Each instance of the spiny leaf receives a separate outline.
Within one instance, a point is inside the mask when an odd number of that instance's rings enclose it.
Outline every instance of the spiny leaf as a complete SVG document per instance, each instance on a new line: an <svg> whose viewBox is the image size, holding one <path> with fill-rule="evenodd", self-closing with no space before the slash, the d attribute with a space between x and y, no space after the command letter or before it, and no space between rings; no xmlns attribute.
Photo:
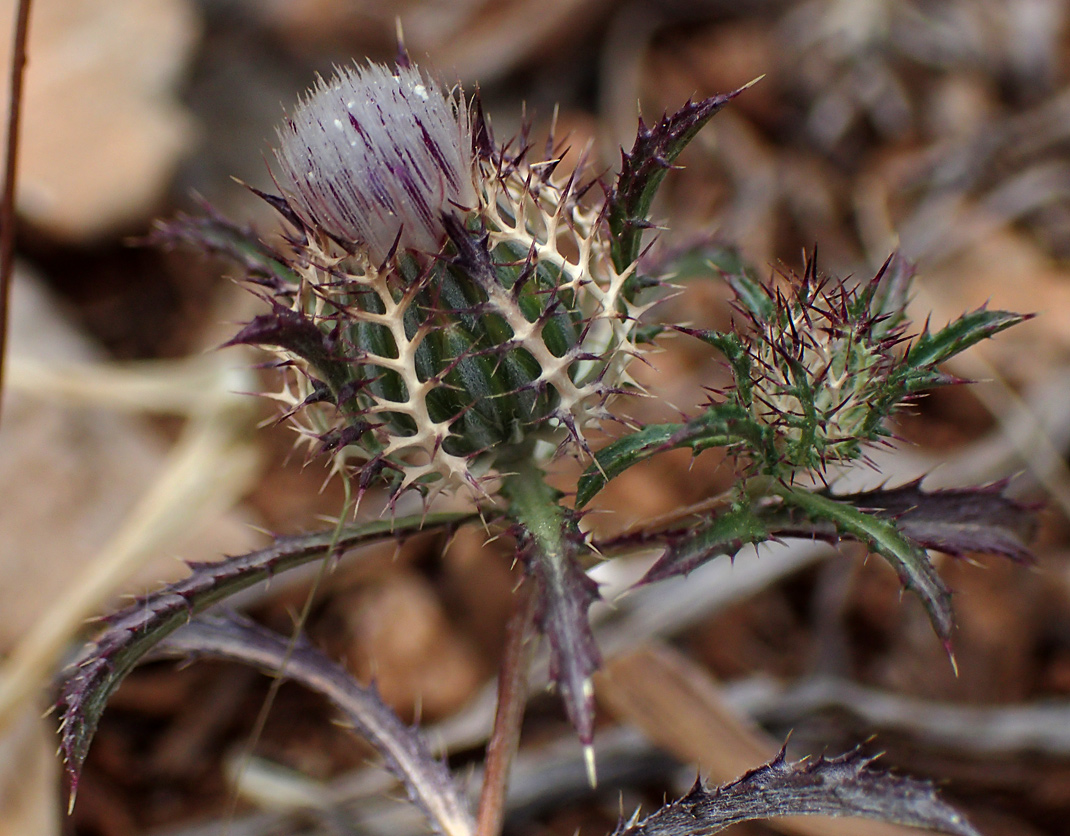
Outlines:
<svg viewBox="0 0 1070 836"><path fill-rule="evenodd" d="M563 540L561 549L551 551L540 548L533 541L520 552L527 571L537 584L536 622L539 628L550 642L550 675L560 694L570 721L583 745L590 746L594 735L594 708L591 678L601 665L601 656L590 626L588 615L589 606L600 599L597 585L585 572L577 557L580 545L575 541L578 533Z"/></svg>
<svg viewBox="0 0 1070 836"><path fill-rule="evenodd" d="M309 317L273 301L271 313L258 315L223 346L242 345L281 347L304 359L316 369L326 380L335 396L352 383L352 369L333 345L331 337L322 331Z"/></svg>
<svg viewBox="0 0 1070 836"><path fill-rule="evenodd" d="M924 550L898 530L894 521L867 513L849 503L807 490L778 486L777 491L788 507L802 511L810 520L832 523L838 533L866 544L873 552L881 555L895 568L904 587L916 593L923 602L935 630L946 646L949 642L953 621L951 605L951 593L936 571Z"/></svg>
<svg viewBox="0 0 1070 836"><path fill-rule="evenodd" d="M761 436L761 429L749 421L746 411L734 404L714 404L697 417L685 423L650 425L619 439L597 453L593 464L584 472L578 483L576 501L577 507L583 507L611 480L633 465L658 453L681 447L688 447L697 451L713 446L724 446L744 440L752 441Z"/></svg>
<svg viewBox="0 0 1070 836"><path fill-rule="evenodd" d="M904 537L927 549L933 549L957 556L975 552L1001 555L1019 563L1031 563L1034 558L1028 546L1036 527L1035 507L1010 499L1003 494L1005 481L978 488L960 488L925 491L918 480L893 489L879 489L846 495L825 495L838 502L846 503L874 517L891 522ZM767 515L767 523L775 536L816 538L835 543L843 534L831 520L810 518L787 509L787 516Z"/></svg>
<svg viewBox="0 0 1070 836"><path fill-rule="evenodd" d="M715 276L748 272L752 269L744 260L738 248L727 243L716 234L711 232L686 239L678 244L664 245L664 239L660 239L657 244L644 254L642 264L645 273L666 277L673 285L685 285L692 281L708 281Z"/></svg>
<svg viewBox="0 0 1070 836"><path fill-rule="evenodd" d="M577 524L578 514L560 505L561 494L546 483L544 474L533 463L518 463L518 472L505 476L502 491L509 501L509 515L517 524L518 556L535 583L537 625L550 642L550 672L564 703L569 719L583 744L589 747L593 740L594 707L591 677L601 664L601 657L590 627L587 610L599 597L597 586L584 570L578 558L588 549Z"/></svg>
<svg viewBox="0 0 1070 836"><path fill-rule="evenodd" d="M612 836L709 836L739 822L799 815L851 816L929 829L955 836L981 836L964 817L938 798L931 783L881 772L870 768L872 761L856 751L840 757L795 763L787 763L783 749L773 761L746 774L736 781L712 790L706 789L699 781L686 796L664 807L642 821L622 822Z"/></svg>
<svg viewBox="0 0 1070 836"><path fill-rule="evenodd" d="M757 323L763 323L772 318L776 310L776 305L773 297L768 289L753 277L747 269L742 269L737 271L726 273L725 279L736 295L736 303Z"/></svg>
<svg viewBox="0 0 1070 836"><path fill-rule="evenodd" d="M363 686L344 668L324 655L301 636L291 647L291 640L235 614L203 616L194 620L163 642L159 648L160 653L185 657L222 659L255 666L273 676L283 676L325 696L339 709L350 726L377 749L390 771L407 787L410 798L443 835L466 836L474 831L474 823L467 803L445 764L435 758L415 730L404 723L384 704L375 689Z"/></svg>
<svg viewBox="0 0 1070 836"><path fill-rule="evenodd" d="M702 127L724 106L743 91L745 87L732 92L689 103L673 114L664 116L650 129L641 121L631 152L622 151L622 168L607 201L608 218L613 240L613 259L617 270L622 271L634 262L639 255L643 230L649 227L648 215L652 201L669 168Z"/></svg>
<svg viewBox="0 0 1070 836"><path fill-rule="evenodd" d="M734 332L724 332L678 328L677 330L695 337L712 346L722 353L731 367L735 384L733 391L735 399L742 407L750 406L753 387L752 371L753 359L742 337Z"/></svg>
<svg viewBox="0 0 1070 836"><path fill-rule="evenodd" d="M679 575L685 575L707 562L721 555L733 555L745 545L762 542L768 539L770 535L764 520L749 507L739 507L716 516L678 536L667 536L667 549L637 584L646 585Z"/></svg>
<svg viewBox="0 0 1070 836"><path fill-rule="evenodd" d="M867 306L875 318L873 327L875 335L895 335L904 323L911 287L916 271L915 265L898 251L894 251L889 257L868 286L867 293L868 298Z"/></svg>
<svg viewBox="0 0 1070 836"><path fill-rule="evenodd" d="M837 501L848 503L871 514L891 520L903 535L922 546L958 556L973 552L1001 555L1020 563L1032 562L1033 556L1027 544L1033 537L1036 526L1035 509L1003 495L1004 483L975 488L923 490L920 479L894 489L882 489L834 497Z"/></svg>
<svg viewBox="0 0 1070 836"><path fill-rule="evenodd" d="M579 509L587 504L608 482L636 463L668 448L675 436L686 425L680 424L652 424L620 438L594 455L596 460L580 477L577 488L576 505Z"/></svg>
<svg viewBox="0 0 1070 836"><path fill-rule="evenodd" d="M1003 311L995 311L982 308L965 314L935 333L926 330L916 338L907 353L901 368L897 370L897 377L904 393L909 394L955 380L937 371L936 367L969 347L1006 329L1032 318L1032 316Z"/></svg>
<svg viewBox="0 0 1070 836"><path fill-rule="evenodd" d="M146 240L147 244L169 248L179 245L189 245L203 252L207 252L228 259L242 268L249 279L279 290L296 287L299 283L298 277L284 257L262 242L252 229L239 226L218 213L208 203L202 203L204 215L192 216L181 213L171 220L157 222Z"/></svg>
<svg viewBox="0 0 1070 836"><path fill-rule="evenodd" d="M251 585L311 561L383 539L402 539L417 533L460 524L472 518L467 514L436 514L348 525L339 533L332 530L281 538L268 548L213 563L191 565L191 576L150 594L109 618L106 628L89 650L61 676L58 702L62 717L60 749L65 759L73 799L81 768L108 698L138 661L165 637L187 623L193 615Z"/></svg>

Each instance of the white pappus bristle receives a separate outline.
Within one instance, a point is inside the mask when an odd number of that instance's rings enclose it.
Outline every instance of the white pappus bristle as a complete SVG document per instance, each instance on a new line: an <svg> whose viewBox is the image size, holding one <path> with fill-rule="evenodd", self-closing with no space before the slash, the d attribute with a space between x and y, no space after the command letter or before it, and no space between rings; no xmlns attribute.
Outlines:
<svg viewBox="0 0 1070 836"><path fill-rule="evenodd" d="M372 63L365 67L341 68L331 80L321 80L278 131L278 183L291 206L309 227L321 229L342 242L365 246L372 262L384 260L397 239L400 250L437 251L445 239L442 214L476 205L470 118L463 99L451 98L413 66L392 71Z"/></svg>

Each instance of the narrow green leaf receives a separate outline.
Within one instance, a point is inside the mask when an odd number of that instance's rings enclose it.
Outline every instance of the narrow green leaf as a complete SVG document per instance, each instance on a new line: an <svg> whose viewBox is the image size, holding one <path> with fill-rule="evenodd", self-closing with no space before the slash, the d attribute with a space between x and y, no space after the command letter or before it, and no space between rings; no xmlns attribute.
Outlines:
<svg viewBox="0 0 1070 836"><path fill-rule="evenodd" d="M712 405L700 415L683 424L673 423L647 426L640 430L619 439L596 454L595 461L579 479L576 498L576 508L583 507L611 480L635 464L660 452L683 447L698 451L712 447L745 442L757 447L761 441L761 429L750 420L745 410L735 404L724 403Z"/></svg>
<svg viewBox="0 0 1070 836"><path fill-rule="evenodd" d="M668 537L668 545L665 551L640 581L638 585L645 585L679 575L686 575L703 564L721 555L733 555L745 545L766 541L770 536L765 521L750 507L738 507L705 521L697 527L688 530L681 535Z"/></svg>
<svg viewBox="0 0 1070 836"><path fill-rule="evenodd" d="M941 375L935 371L935 367L975 344L1013 326L1031 318L1031 316L1002 311L980 309L965 314L935 333L926 331L915 339L904 360L904 384L907 392L914 392L940 382Z"/></svg>
<svg viewBox="0 0 1070 836"><path fill-rule="evenodd" d="M864 543L874 552L885 558L895 569L904 587L914 592L922 601L938 636L947 645L953 625L950 591L936 571L924 550L901 534L892 520L882 519L848 504L811 491L781 486L776 491L789 507L797 508L813 520L832 522L840 534Z"/></svg>
<svg viewBox="0 0 1070 836"><path fill-rule="evenodd" d="M753 318L755 322L762 323L766 322L772 318L776 310L776 303L765 286L754 278L747 269L725 274L725 279L736 294L736 300Z"/></svg>
<svg viewBox="0 0 1070 836"><path fill-rule="evenodd" d="M735 383L735 395L742 406L750 406L753 386L752 373L752 358L746 344L740 335L734 332L703 331L683 329L686 333L707 343L720 351L731 366Z"/></svg>
<svg viewBox="0 0 1070 836"><path fill-rule="evenodd" d="M595 461L580 477L577 488L576 503L577 509L583 507L611 480L638 462L666 448L674 436L684 425L680 424L661 424L647 426L636 432L623 437L598 452L595 456Z"/></svg>

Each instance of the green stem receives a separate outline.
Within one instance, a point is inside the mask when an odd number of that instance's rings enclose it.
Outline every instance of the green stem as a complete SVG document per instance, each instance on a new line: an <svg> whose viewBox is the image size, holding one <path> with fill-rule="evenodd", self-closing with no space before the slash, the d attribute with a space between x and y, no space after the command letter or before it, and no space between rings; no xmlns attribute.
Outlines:
<svg viewBox="0 0 1070 836"><path fill-rule="evenodd" d="M571 512L560 504L561 493L547 484L543 470L535 463L533 456L518 456L505 465L512 471L503 480L502 493L509 501L508 515L532 537L539 551L552 558L562 559L568 547L564 535L565 528L571 521Z"/></svg>
<svg viewBox="0 0 1070 836"><path fill-rule="evenodd" d="M503 481L502 493L509 502L508 513L520 529L518 539L519 555L535 585L536 615L539 627L550 641L552 674L570 720L583 744L589 779L594 784L593 738L594 730L594 707L591 677L600 665L600 656L588 621L588 608L599 597L597 586L585 573L579 557L589 551L577 524L577 513L559 503L563 495L546 482L544 473L530 456L511 460L511 473Z"/></svg>

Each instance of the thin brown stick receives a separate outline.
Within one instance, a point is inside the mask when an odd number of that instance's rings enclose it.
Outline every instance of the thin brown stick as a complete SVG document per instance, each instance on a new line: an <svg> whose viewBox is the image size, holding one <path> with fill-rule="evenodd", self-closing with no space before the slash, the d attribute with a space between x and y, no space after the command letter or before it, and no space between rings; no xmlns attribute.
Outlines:
<svg viewBox="0 0 1070 836"><path fill-rule="evenodd" d="M15 247L15 201L17 170L19 127L21 118L24 71L27 59L26 45L28 38L31 0L19 0L18 6L13 50L6 147L5 176L2 197L0 201L0 399L3 391L3 378L6 355L8 313Z"/></svg>
<svg viewBox="0 0 1070 836"><path fill-rule="evenodd" d="M527 678L530 650L527 640L532 631L536 606L536 598L529 582L520 588L518 605L506 628L506 641L498 685L498 701L493 728L487 747L483 782L478 809L475 836L499 836L504 822L505 800L510 769L518 748L527 692Z"/></svg>

